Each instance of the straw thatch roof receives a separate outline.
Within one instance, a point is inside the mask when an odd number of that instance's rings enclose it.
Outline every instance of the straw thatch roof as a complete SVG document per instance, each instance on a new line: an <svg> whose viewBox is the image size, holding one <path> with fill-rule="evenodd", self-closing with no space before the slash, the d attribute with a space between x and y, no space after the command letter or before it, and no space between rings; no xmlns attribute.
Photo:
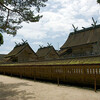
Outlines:
<svg viewBox="0 0 100 100"><path fill-rule="evenodd" d="M81 45L94 43L100 41L100 25L95 26L97 27L91 27L81 30L78 31L74 33L75 32L70 33L70 34L67 40L61 48L61 49L68 48L75 46L77 46Z"/></svg>
<svg viewBox="0 0 100 100"><path fill-rule="evenodd" d="M7 55L5 54L0 54L0 63L4 62L4 57Z"/></svg>
<svg viewBox="0 0 100 100"><path fill-rule="evenodd" d="M0 60L4 58L6 55L7 54L0 54Z"/></svg>
<svg viewBox="0 0 100 100"><path fill-rule="evenodd" d="M7 54L6 57L10 57L19 55L24 49L28 46L33 53L37 56L30 46L29 45L28 43L24 43L24 44L17 46L15 46L13 50L9 53L8 52L8 56Z"/></svg>
<svg viewBox="0 0 100 100"><path fill-rule="evenodd" d="M49 46L47 47L46 47L38 49L37 53L36 53L38 57L47 57L45 56L50 55L48 54L52 51L54 51L57 56L58 56L58 54L54 48L53 46ZM54 54L53 56L55 56Z"/></svg>
<svg viewBox="0 0 100 100"><path fill-rule="evenodd" d="M66 53L68 49L62 49L64 50L59 50L58 54L61 56L62 55L66 54Z"/></svg>

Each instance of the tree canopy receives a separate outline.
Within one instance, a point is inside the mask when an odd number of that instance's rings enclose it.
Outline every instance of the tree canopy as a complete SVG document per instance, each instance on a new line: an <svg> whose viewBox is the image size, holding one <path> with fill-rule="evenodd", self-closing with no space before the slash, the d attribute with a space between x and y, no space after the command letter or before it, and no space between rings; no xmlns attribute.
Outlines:
<svg viewBox="0 0 100 100"><path fill-rule="evenodd" d="M97 0L98 3L100 3L100 0Z"/></svg>
<svg viewBox="0 0 100 100"><path fill-rule="evenodd" d="M12 34L13 36L16 35L18 29L22 27L21 26L20 24L23 22L28 22L26 23L33 22L38 22L39 20L42 16L37 13L39 12L41 7L45 7L45 4L44 3L49 0L0 0L0 45L3 44L3 38L2 33Z"/></svg>

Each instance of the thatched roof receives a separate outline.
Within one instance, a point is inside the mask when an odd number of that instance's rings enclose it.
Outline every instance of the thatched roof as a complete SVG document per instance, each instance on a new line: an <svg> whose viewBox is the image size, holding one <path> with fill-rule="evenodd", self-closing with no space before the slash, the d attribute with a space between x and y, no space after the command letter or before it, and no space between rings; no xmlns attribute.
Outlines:
<svg viewBox="0 0 100 100"><path fill-rule="evenodd" d="M6 54L0 54L0 63L4 61L4 56L5 58Z"/></svg>
<svg viewBox="0 0 100 100"><path fill-rule="evenodd" d="M4 58L6 55L7 54L0 54L0 60Z"/></svg>
<svg viewBox="0 0 100 100"><path fill-rule="evenodd" d="M57 53L53 46L50 46L46 47L38 49L37 53L36 53L38 57L44 57L49 54L49 53L51 50L55 50L56 54Z"/></svg>
<svg viewBox="0 0 100 100"><path fill-rule="evenodd" d="M80 30L74 33L75 32L70 33L70 34L67 40L61 48L61 49L65 48L74 47L72 46L77 46L85 44L96 43L94 42L100 41L100 25L98 25L94 28L95 27L91 27L81 30Z"/></svg>
<svg viewBox="0 0 100 100"><path fill-rule="evenodd" d="M9 53L8 54L6 57L9 57L18 55L20 53L28 46L34 53L35 55L35 53L29 45L28 43L24 43L24 44L17 46L15 46L13 50Z"/></svg>
<svg viewBox="0 0 100 100"><path fill-rule="evenodd" d="M3 66L12 66L25 65L34 65L32 66L37 65L43 65L41 66L46 65L54 65L52 66L57 65L81 65L79 64L83 65L87 64L85 65L89 64L93 64L91 65L96 64L94 65L99 64L98 66L100 65L100 55L97 56L93 56L83 57L71 58L61 59L57 60L59 59L56 60L44 61L32 62L28 63L30 62L26 63L21 63L7 64L2 65L4 64L0 64ZM100 67L98 67L98 68L99 68Z"/></svg>
<svg viewBox="0 0 100 100"><path fill-rule="evenodd" d="M62 49L64 50L59 50L58 54L61 56L62 55L66 53L68 49Z"/></svg>

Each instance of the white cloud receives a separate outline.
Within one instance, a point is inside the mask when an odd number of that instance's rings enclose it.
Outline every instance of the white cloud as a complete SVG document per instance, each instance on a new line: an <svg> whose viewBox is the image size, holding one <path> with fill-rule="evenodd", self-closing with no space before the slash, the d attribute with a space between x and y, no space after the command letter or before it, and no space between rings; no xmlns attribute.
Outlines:
<svg viewBox="0 0 100 100"><path fill-rule="evenodd" d="M41 14L43 15L43 17L40 21L39 23L30 24L30 25L24 23L23 26L24 24L23 30L22 28L19 32L19 36L20 35L27 39L37 39L35 40L43 39L51 37L51 38L54 37L59 34L62 35L64 34L61 34L66 32L66 34L70 33L71 30L73 30L72 24L74 24L74 25L79 27L79 29L84 26L84 27L88 27L90 26L92 22L91 18L94 16L94 17L98 15L100 15L98 12L99 12L99 10L100 6L98 4L97 6L96 0L65 0L61 1L63 0L49 0L51 1L47 2L47 8L46 6ZM58 33L57 35L57 31Z"/></svg>
<svg viewBox="0 0 100 100"><path fill-rule="evenodd" d="M42 25L38 23L32 24L33 23L28 24L24 23L22 24L23 26L23 28L18 31L18 35L21 36L22 36L27 39L34 39L32 40L36 39L36 40L45 38L47 35L43 29L42 30Z"/></svg>
<svg viewBox="0 0 100 100"><path fill-rule="evenodd" d="M14 42L19 43L23 41L19 38L21 37L13 37L11 40L11 42Z"/></svg>
<svg viewBox="0 0 100 100"><path fill-rule="evenodd" d="M61 36L57 34L53 36L50 38L54 39L58 37L59 37Z"/></svg>
<svg viewBox="0 0 100 100"><path fill-rule="evenodd" d="M13 48L13 46L5 45L4 45L0 47L0 54L8 54Z"/></svg>
<svg viewBox="0 0 100 100"><path fill-rule="evenodd" d="M31 44L36 45L43 45L43 42L40 42L36 41L38 42L34 42Z"/></svg>
<svg viewBox="0 0 100 100"><path fill-rule="evenodd" d="M99 12L99 10L100 6L98 4L97 6L96 0L72 0L74 1L68 0L52 0L50 1L51 5L49 5L50 9L46 10L42 13L43 15L42 21L41 21L43 24L43 28L45 28L45 31L50 31L54 33L54 36L57 35L57 31L61 36L63 32L67 34L68 32L69 34L71 30L73 30L72 24L74 24L74 25L79 27L80 30L82 26L86 27L90 27L91 23L92 23L92 19L90 18L100 15L98 12ZM62 5L58 8L57 7L58 5ZM51 2L54 2L54 4L53 6Z"/></svg>
<svg viewBox="0 0 100 100"><path fill-rule="evenodd" d="M0 54L8 54L8 51L9 49L1 51L0 50Z"/></svg>

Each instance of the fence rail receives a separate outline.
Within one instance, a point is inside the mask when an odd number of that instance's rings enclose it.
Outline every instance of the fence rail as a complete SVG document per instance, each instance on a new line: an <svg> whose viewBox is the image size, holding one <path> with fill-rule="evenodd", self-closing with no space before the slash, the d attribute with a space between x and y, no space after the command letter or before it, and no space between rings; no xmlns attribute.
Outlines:
<svg viewBox="0 0 100 100"><path fill-rule="evenodd" d="M89 84L94 84L95 78L96 80L96 84L99 85L100 85L100 66L99 64L95 65L97 64L91 65L93 64L89 65L84 65L86 64L82 65L12 65L8 64L10 65L5 66L7 65L0 65L0 73L2 74L17 75L21 77L29 77L35 79L44 79L58 81L58 85L59 83L59 81L66 82L74 83L78 84L76 83Z"/></svg>

